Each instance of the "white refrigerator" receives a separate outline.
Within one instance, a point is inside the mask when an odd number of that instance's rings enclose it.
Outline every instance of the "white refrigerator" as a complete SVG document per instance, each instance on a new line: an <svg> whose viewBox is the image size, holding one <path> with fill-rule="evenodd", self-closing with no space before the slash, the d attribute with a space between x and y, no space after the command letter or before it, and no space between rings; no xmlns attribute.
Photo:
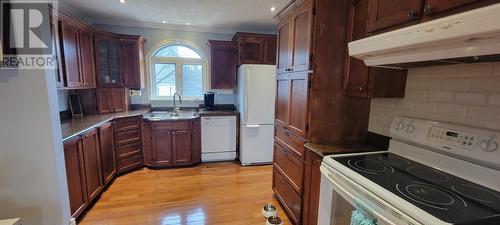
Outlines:
<svg viewBox="0 0 500 225"><path fill-rule="evenodd" d="M236 107L240 114L240 161L243 166L249 165L266 164L271 164L273 160L274 126L275 100L275 88L276 66L272 65L253 65L247 64L239 66L238 73L238 95Z"/></svg>

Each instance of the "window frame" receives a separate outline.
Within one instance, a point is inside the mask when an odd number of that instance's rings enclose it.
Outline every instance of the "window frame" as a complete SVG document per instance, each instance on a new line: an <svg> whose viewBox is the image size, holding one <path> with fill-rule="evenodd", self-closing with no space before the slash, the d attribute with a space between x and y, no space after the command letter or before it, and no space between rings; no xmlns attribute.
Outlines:
<svg viewBox="0 0 500 225"><path fill-rule="evenodd" d="M197 64L202 66L202 93L206 91L207 79L207 61L203 54L200 54L200 51L196 48L190 45L182 43L176 42L171 42L160 45L157 49L156 47L149 58L149 67L150 89L150 100L172 100L172 96L157 96L156 89L156 77L155 64L160 63L171 64L175 64L176 71L175 78L176 87L177 91L183 87L183 72L182 65L190 65ZM192 58L170 57L155 56L160 50L164 48L170 46L181 46L189 48L198 54L201 58ZM181 94L183 100L203 100L203 94L200 96L185 96Z"/></svg>

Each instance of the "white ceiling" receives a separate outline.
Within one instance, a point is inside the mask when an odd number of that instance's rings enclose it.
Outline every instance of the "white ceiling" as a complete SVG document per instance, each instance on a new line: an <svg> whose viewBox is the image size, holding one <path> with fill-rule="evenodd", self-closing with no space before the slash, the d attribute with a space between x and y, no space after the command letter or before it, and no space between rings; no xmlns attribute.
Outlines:
<svg viewBox="0 0 500 225"><path fill-rule="evenodd" d="M59 0L59 7L64 11L69 11L69 13L74 13L91 23L98 24L105 24L126 26L189 30L222 33L231 33L235 31L242 31L274 33L276 28L276 22L273 18L276 13L288 4L289 0L125 0L125 4L121 4L119 0ZM277 11L271 12L270 7L275 7ZM161 22L166 20L166 25ZM185 23L190 23L189 27Z"/></svg>

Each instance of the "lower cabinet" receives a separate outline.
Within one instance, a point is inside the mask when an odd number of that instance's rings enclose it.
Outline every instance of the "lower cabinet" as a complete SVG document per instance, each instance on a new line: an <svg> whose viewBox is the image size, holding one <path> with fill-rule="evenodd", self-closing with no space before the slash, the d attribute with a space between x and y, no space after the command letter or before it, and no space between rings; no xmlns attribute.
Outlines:
<svg viewBox="0 0 500 225"><path fill-rule="evenodd" d="M150 135L151 144L149 148L149 152L144 154L150 155L152 167L169 167L193 165L199 163L201 155L199 140L199 120L194 120L192 121L158 121L156 122L152 121L148 122Z"/></svg>
<svg viewBox="0 0 500 225"><path fill-rule="evenodd" d="M136 117L119 118L114 120L114 139L116 155L117 173L122 174L126 172L134 170L143 167L144 163L142 147L141 120L141 116L134 116Z"/></svg>
<svg viewBox="0 0 500 225"><path fill-rule="evenodd" d="M72 138L64 143L64 151L68 189L71 214L74 217L78 217L93 199L98 196L103 187L103 184L101 176L101 171L100 150L98 134L96 128L82 135Z"/></svg>
<svg viewBox="0 0 500 225"><path fill-rule="evenodd" d="M83 148L81 138L82 137L78 136L69 140L64 143L64 154L66 167L66 171L68 190L71 215L76 218L84 210L88 203L86 187L85 180L85 174L83 154Z"/></svg>
<svg viewBox="0 0 500 225"><path fill-rule="evenodd" d="M317 225L319 205L320 186L321 180L321 175L320 168L322 160L322 157L311 151L307 149L306 156L306 161L304 186L303 203L303 214L302 225Z"/></svg>
<svg viewBox="0 0 500 225"><path fill-rule="evenodd" d="M98 132L99 130L100 152L101 162L102 180L104 185L108 184L113 178L116 173L116 161L114 145L114 137L113 126L112 122L109 122L99 127Z"/></svg>

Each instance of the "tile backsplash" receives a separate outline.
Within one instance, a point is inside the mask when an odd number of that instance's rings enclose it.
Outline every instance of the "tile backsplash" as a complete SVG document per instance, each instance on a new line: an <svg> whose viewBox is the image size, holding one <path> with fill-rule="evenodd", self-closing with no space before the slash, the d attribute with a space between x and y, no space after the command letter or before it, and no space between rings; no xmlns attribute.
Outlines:
<svg viewBox="0 0 500 225"><path fill-rule="evenodd" d="M68 94L68 90L57 90L57 94L59 106L59 112L70 110L69 109Z"/></svg>
<svg viewBox="0 0 500 225"><path fill-rule="evenodd" d="M402 99L372 99L369 126L369 131L388 136L391 123L394 117L401 116L427 119L500 130L500 63L482 63L478 64L459 65L409 69L406 91L406 97Z"/></svg>

